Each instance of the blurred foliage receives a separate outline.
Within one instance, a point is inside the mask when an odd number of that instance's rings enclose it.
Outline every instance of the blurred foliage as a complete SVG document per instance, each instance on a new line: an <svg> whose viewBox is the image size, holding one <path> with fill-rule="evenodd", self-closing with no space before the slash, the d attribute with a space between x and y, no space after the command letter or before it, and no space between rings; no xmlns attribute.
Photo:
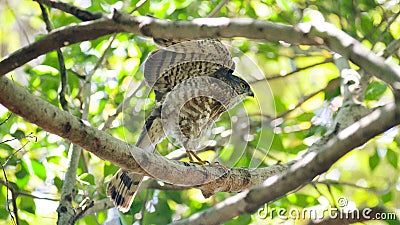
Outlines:
<svg viewBox="0 0 400 225"><path fill-rule="evenodd" d="M257 98L244 100L244 104L223 115L214 127L212 137L216 151L204 151L200 156L211 161L216 160L228 166L261 167L292 160L304 153L311 144L325 133L341 103L342 98L338 85L330 89L324 88L340 75L333 62L320 63L332 59L332 53L325 49L312 46L293 46L283 43L274 43L235 38L223 42L231 46L232 55L238 60L236 73L251 81L298 71L290 76L251 84ZM343 157L326 173L321 175L312 183L268 205L268 209L314 208L321 211L329 207L336 207L341 196L349 200L345 210L368 207L382 207L389 211L399 213L400 203L399 153L400 139L397 126ZM16 202L19 210L20 224L54 224L57 216L55 211L58 203L43 198L59 199L65 173L68 168L68 152L70 145L58 136L49 133L15 115L7 119L9 111L0 105L0 147L1 163L5 163L5 173L10 183L19 194ZM293 25L302 22L323 20L332 23L361 42L366 47L379 54L391 43L400 37L400 6L397 1L373 0L232 0L227 3L216 16L235 18L254 18ZM92 81L89 121L93 127L101 127L129 92L137 86L143 77L141 66L149 52L157 48L151 39L124 33L117 35L103 64L95 71ZM197 189L181 191L167 191L151 190L139 193L128 214L121 214L121 224L165 224L208 208L232 195L228 193L219 193L205 200ZM39 7L36 2L30 0L0 1L0 54L2 58L46 34ZM107 47L111 37L105 36L94 40L63 47L63 52L68 73L68 86L67 97L70 112L77 117L81 117L83 77L89 74ZM51 52L12 72L8 75L35 95L57 106L60 78L56 52ZM147 88L142 88L135 95L107 131L115 137L133 144L137 139L144 120L154 104L154 94ZM87 196L96 200L105 198L105 183L118 168L84 151L79 164L76 186L79 190L76 200L77 204ZM148 15L171 20L187 20L206 16L219 4L220 0L201 1L187 0L150 0L132 15ZM66 2L93 12L111 13L114 8L128 12L134 8L138 1L98 0L66 0ZM372 79L366 88L364 104L369 107L375 107L393 100L390 90L381 80ZM264 219L258 213L240 216L225 224L272 224L285 222L276 216ZM71 15L51 8L50 19L55 28L81 22ZM0 185L0 224L10 224L10 217L6 205L7 188ZM77 224L101 224L107 220L107 210L79 220ZM165 140L158 147L159 152L165 155L177 149L172 140ZM242 118L250 118L248 125L249 134L243 137L239 123ZM399 51L395 51L387 60L399 64ZM382 224L398 224L398 220L388 220ZM305 220L296 220L295 224L306 224ZM375 220L366 224L378 224ZM271 118L277 118L271 125ZM303 104L295 106L305 99Z"/></svg>

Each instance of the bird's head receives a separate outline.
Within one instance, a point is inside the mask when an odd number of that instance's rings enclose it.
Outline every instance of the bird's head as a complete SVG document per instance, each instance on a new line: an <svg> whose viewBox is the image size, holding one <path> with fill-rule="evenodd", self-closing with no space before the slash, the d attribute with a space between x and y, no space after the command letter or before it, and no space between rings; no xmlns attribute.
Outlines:
<svg viewBox="0 0 400 225"><path fill-rule="evenodd" d="M239 77L232 74L233 72L232 70L225 68L220 68L216 73L218 78L223 81L227 84L232 88L236 95L238 95L242 98L244 98L248 96L254 97L254 94L250 87L250 86L246 81Z"/></svg>

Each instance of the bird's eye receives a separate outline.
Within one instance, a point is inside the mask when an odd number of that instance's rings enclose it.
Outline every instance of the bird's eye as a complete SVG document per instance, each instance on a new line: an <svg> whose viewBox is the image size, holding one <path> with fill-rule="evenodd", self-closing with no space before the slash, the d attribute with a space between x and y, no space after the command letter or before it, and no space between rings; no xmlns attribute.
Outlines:
<svg viewBox="0 0 400 225"><path fill-rule="evenodd" d="M244 83L240 83L240 87L244 89L245 88L245 84Z"/></svg>

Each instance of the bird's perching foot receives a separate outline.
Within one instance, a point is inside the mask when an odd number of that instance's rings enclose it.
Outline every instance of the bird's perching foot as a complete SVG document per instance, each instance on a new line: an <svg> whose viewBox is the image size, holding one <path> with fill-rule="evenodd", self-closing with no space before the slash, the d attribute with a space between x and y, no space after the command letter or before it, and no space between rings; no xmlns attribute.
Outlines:
<svg viewBox="0 0 400 225"><path fill-rule="evenodd" d="M190 150L186 150L187 153L190 161L191 163L195 163L201 165L211 164L208 161L204 160L201 159L195 152ZM193 156L194 158L198 161L193 160Z"/></svg>

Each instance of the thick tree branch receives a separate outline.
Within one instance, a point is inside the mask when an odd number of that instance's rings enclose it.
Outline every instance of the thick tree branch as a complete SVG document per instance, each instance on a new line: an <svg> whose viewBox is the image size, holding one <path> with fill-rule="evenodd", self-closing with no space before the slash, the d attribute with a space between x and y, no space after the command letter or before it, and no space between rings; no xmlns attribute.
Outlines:
<svg viewBox="0 0 400 225"><path fill-rule="evenodd" d="M341 72L341 78L344 101L344 105L339 111L335 119L334 125L328 130L326 134L311 146L307 153L294 163L285 174L281 174L267 179L262 185L254 187L247 193L224 201L212 208L179 221L173 224L217 224L222 223L236 216L243 214L243 212L252 213L264 204L274 200L280 196L298 188L306 182L311 180L316 176L326 171L341 157L356 147L363 144L371 138L380 133L385 131L391 127L392 119L396 120L394 124L400 124L400 118L396 117L397 112L394 104L387 105L365 116L368 110L357 104L353 100L353 90L352 86L358 86L357 77L351 76L350 70L347 61L344 57L340 57L334 60ZM380 117L386 118L386 121L381 121Z"/></svg>
<svg viewBox="0 0 400 225"><path fill-rule="evenodd" d="M400 123L400 118L396 117L396 109L393 103L379 108L338 133L333 132L329 137L322 138L318 143L313 145L308 152L297 161L286 173L268 178L265 182L258 186L229 198L206 210L192 215L185 219L178 221L172 224L219 224L245 213L253 213L265 203L270 202L285 194L302 186L305 182L310 181L316 176L328 170L333 163L353 149L363 144L373 137Z"/></svg>
<svg viewBox="0 0 400 225"><path fill-rule="evenodd" d="M31 60L36 58L39 56L65 46L86 40L91 40L116 32L122 32L112 20L105 19L103 20L98 20L90 22L84 22L78 25L69 26L54 30L43 38L27 46L22 48L3 59L0 63L0 76L5 74L23 65Z"/></svg>
<svg viewBox="0 0 400 225"><path fill-rule="evenodd" d="M95 39L102 36L116 32L129 32L134 34L167 39L175 38L180 39L219 38L245 37L252 39L260 39L268 41L284 41L292 44L325 45L334 51L349 59L367 71L388 83L396 90L400 89L400 68L396 65L390 63L386 63L385 60L364 47L356 40L344 32L333 25L328 23L311 24L309 23L299 24L297 28L291 26L259 20L243 18L201 18L190 21L168 21L146 16L135 17L115 11L112 19L106 18L82 23L78 25L61 28L54 31L47 36L32 44L23 48L7 57L0 64L0 75L3 75L39 56L43 54L64 46L83 41Z"/></svg>
<svg viewBox="0 0 400 225"><path fill-rule="evenodd" d="M167 160L163 157L149 153L118 140L92 127L86 125L80 120L42 100L32 95L6 78L0 77L0 89L4 94L0 95L0 102L15 113L48 131L65 138L104 159L126 169L135 171L176 185L198 187L207 196L217 191L241 191L256 184L261 184L249 191L243 192L218 204L216 207L193 215L179 223L183 224L187 223L198 224L203 223L210 224L221 223L245 212L251 213L266 202L271 201L300 186L326 170L338 159L355 147L363 144L371 138L400 123L399 113L394 104L380 108L338 133L334 130L330 136L323 139L293 165L287 164L258 169L233 168L229 169L218 165L202 167L198 165ZM5 74L39 56L61 47L86 40L91 40L115 32L126 32L159 38L220 38L243 37L273 41L283 41L293 44L323 45L351 60L369 73L373 74L392 86L397 97L400 86L400 67L387 63L344 32L329 24L301 24L298 28L269 22L249 19L206 18L189 21L169 21L148 17L134 17L116 12L111 20L106 18L56 30L40 40L10 55L0 62L0 76Z"/></svg>
<svg viewBox="0 0 400 225"><path fill-rule="evenodd" d="M209 196L218 191L234 192L238 192L260 183L264 180L273 175L281 173L289 168L290 164L276 165L270 167L257 169L241 168L228 168L219 165L205 166L166 159L165 157L159 155L146 152L117 139L93 127L87 125L82 121L67 112L62 111L49 103L34 96L5 77L0 78L0 90L8 94L0 96L0 103L25 119L41 127L47 131L60 136L89 151L101 158L109 161L124 169L131 170L178 186L193 187L200 188L205 196Z"/></svg>
<svg viewBox="0 0 400 225"><path fill-rule="evenodd" d="M262 184L250 191L246 191L217 205L218 210L211 209L189 217L186 222L195 220L197 225L206 218L214 218L219 217L227 220L245 212L251 213L264 203L271 201L300 186L326 170L337 160L352 149L363 144L371 138L400 123L400 118L395 116L396 108L391 104L376 110L352 125L337 134L333 132L331 136L323 139L320 145L314 145L308 153L299 160L287 172L288 164L256 169L236 168L228 169L221 166L204 166L168 160L164 157L146 152L116 139L105 133L86 125L82 121L46 102L32 95L3 76L0 80L0 90L8 95L0 95L0 103L24 118L50 132L65 138L104 159L114 163L123 168L136 171L176 185L185 186L196 186L207 195L217 191L241 191L256 184ZM212 224L209 220L206 224ZM281 176L275 174L286 174Z"/></svg>
<svg viewBox="0 0 400 225"><path fill-rule="evenodd" d="M122 14L116 11L113 19L104 18L75 25L63 27L55 30L45 37L13 53L0 62L0 75L3 75L39 56L59 48L79 42L95 39L102 36L116 32L130 32L134 34L168 39L171 38L191 38L195 39L211 37L217 38L246 37L256 39L262 39L272 41L276 41L283 40L289 43L302 44L318 44L303 37L302 33L296 30L291 26L264 21L249 19L207 18L190 21L168 21L146 16L135 17L128 14Z"/></svg>
<svg viewBox="0 0 400 225"><path fill-rule="evenodd" d="M335 52L350 60L362 68L369 73L374 75L392 86L395 92L395 96L399 96L400 86L400 67L394 64L385 62L383 58L378 56L366 48L358 41L333 25L329 23L320 23L316 24L306 23L304 24L299 24L298 29L302 31L306 37L307 37L322 45L326 46Z"/></svg>

